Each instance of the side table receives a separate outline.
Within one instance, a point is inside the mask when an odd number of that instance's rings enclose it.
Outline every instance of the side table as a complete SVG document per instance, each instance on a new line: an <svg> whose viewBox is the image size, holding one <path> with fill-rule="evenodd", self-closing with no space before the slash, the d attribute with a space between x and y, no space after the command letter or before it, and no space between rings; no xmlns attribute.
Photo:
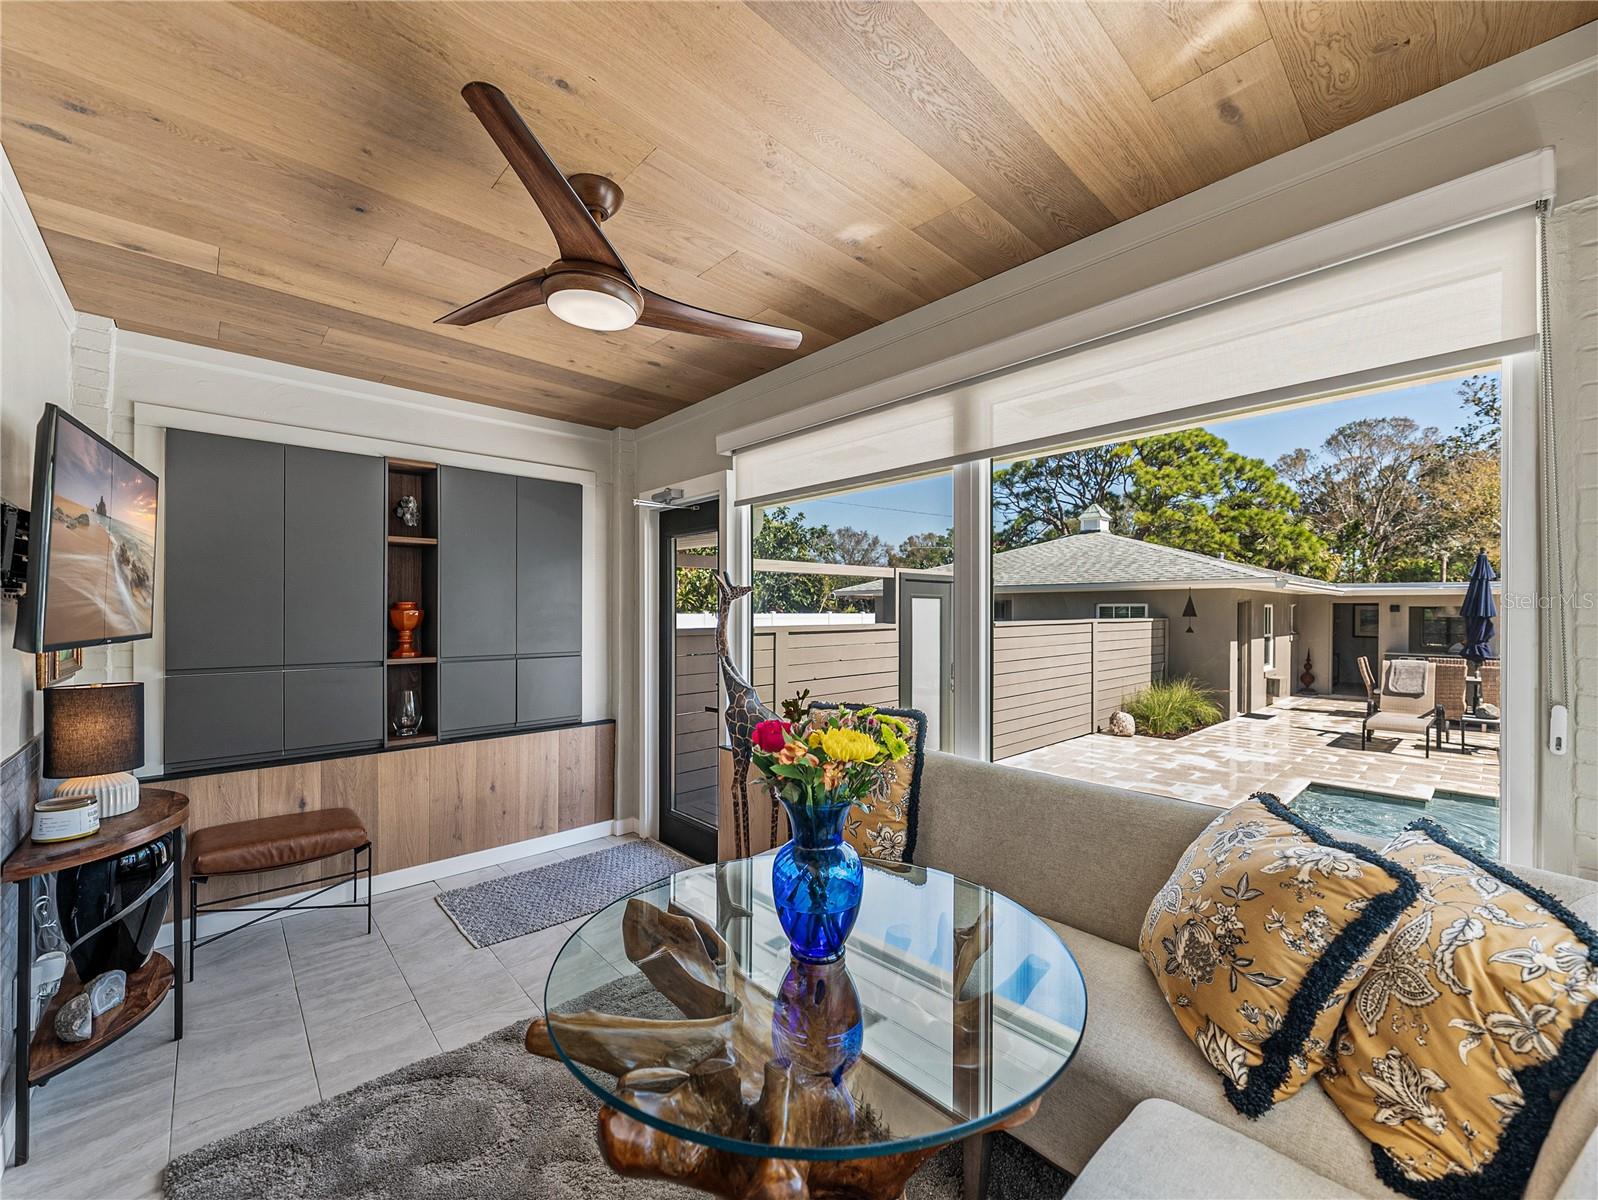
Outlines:
<svg viewBox="0 0 1598 1200"><path fill-rule="evenodd" d="M17 886L17 1023L15 1031L16 1130L15 1163L20 1166L28 1160L30 1089L99 1052L142 1022L174 990L174 1041L182 1037L182 939L177 934L183 918L181 882L188 798L179 792L143 786L137 809L105 820L96 834L66 842L36 843L26 836L0 868L0 882ZM173 959L154 951L142 967L128 975L125 1001L98 1020L92 1036L84 1042L62 1042L53 1029L55 1013L78 989L79 982L70 964L59 991L44 1014L36 1034L28 1028L32 1009L33 915L37 879L60 870L113 857L170 835L172 842L170 890L173 912Z"/></svg>

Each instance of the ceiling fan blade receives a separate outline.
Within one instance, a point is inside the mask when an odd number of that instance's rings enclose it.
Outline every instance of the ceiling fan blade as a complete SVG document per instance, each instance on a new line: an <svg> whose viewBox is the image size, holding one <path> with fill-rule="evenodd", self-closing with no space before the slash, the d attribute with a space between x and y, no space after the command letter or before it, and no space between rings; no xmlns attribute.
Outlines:
<svg viewBox="0 0 1598 1200"><path fill-rule="evenodd" d="M464 326L523 309L543 304L542 282L549 272L541 270L520 278L437 319L434 323Z"/></svg>
<svg viewBox="0 0 1598 1200"><path fill-rule="evenodd" d="M646 289L640 289L644 298L644 307L637 324L675 331L785 349L798 348L803 336L798 331L714 312L667 297Z"/></svg>
<svg viewBox="0 0 1598 1200"><path fill-rule="evenodd" d="M525 186L552 230L562 258L599 263L621 272L630 282L632 278L621 258L567 180L501 90L485 82L471 82L463 88L462 95Z"/></svg>

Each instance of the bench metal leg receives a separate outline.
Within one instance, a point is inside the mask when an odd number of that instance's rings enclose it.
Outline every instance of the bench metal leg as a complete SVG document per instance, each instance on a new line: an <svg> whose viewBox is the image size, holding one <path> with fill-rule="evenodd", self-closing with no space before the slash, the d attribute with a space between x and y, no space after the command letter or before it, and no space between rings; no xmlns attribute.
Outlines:
<svg viewBox="0 0 1598 1200"><path fill-rule="evenodd" d="M201 906L198 897L198 885L208 881L208 876L191 875L189 966L189 976L194 979L196 949L243 930L271 917L294 912L333 908L366 908L368 935L372 932L371 886L372 874L372 844L367 842L351 851L352 859L347 876L342 868L312 880L285 884L236 895L233 900L249 900L295 889L308 883L326 885L285 904L228 906L220 901ZM197 933L197 919L202 912L225 912L231 916L254 914L250 920L200 940ZM308 904L342 887L346 876L351 884L352 898L348 903ZM359 895L359 880L362 869L359 856L366 855L364 870L367 882L367 895L363 905Z"/></svg>
<svg viewBox="0 0 1598 1200"><path fill-rule="evenodd" d="M198 893L199 885L206 878L190 874L189 931L188 970L190 983L194 980L195 960L195 951L197 943L197 923L199 906Z"/></svg>

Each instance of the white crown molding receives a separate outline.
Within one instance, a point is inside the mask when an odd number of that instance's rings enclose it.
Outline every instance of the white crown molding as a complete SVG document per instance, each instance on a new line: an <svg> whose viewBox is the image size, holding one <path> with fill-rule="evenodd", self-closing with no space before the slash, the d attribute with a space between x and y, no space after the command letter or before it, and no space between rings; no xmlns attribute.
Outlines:
<svg viewBox="0 0 1598 1200"><path fill-rule="evenodd" d="M1038 303L1067 289L1072 277L1099 276L1120 260L1196 234L1211 224L1322 180L1352 170L1500 108L1564 88L1583 89L1598 72L1598 26L1585 26L1156 208L767 373L642 427L637 433L641 450L654 438L703 422L717 421L716 433L729 430L728 410L748 406L769 411L774 393L785 397L782 406L790 414L822 399L830 402L859 387L841 384L860 378L863 359L876 359L880 365L871 374L884 384L936 361L916 347L931 340L954 350L947 360L959 359L972 337L959 335L964 327L1003 336L994 326L998 310ZM1494 162L1465 163L1444 178L1454 178ZM1370 170L1371 194L1380 192L1382 172ZM1571 186L1561 170L1563 191Z"/></svg>
<svg viewBox="0 0 1598 1200"><path fill-rule="evenodd" d="M533 431L554 438L609 448L613 437L611 431L371 381L215 348L188 344L148 334L120 330L117 348L118 356L174 365L198 367L214 372L321 391L365 401L436 415L443 413L460 420L488 426L497 426L523 433Z"/></svg>
<svg viewBox="0 0 1598 1200"><path fill-rule="evenodd" d="M57 313L70 335L77 327L77 314L52 260L30 208L4 148L0 145L0 168L3 172L0 183L4 209L16 227L36 273L42 280Z"/></svg>

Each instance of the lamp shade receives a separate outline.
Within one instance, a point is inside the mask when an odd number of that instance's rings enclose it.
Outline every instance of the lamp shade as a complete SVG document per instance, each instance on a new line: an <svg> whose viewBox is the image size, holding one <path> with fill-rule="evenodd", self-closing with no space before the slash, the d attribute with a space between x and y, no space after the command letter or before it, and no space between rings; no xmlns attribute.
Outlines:
<svg viewBox="0 0 1598 1200"><path fill-rule="evenodd" d="M95 685L49 687L44 690L44 740L42 774L50 779L101 775L130 771L144 764L144 688L142 682Z"/></svg>

